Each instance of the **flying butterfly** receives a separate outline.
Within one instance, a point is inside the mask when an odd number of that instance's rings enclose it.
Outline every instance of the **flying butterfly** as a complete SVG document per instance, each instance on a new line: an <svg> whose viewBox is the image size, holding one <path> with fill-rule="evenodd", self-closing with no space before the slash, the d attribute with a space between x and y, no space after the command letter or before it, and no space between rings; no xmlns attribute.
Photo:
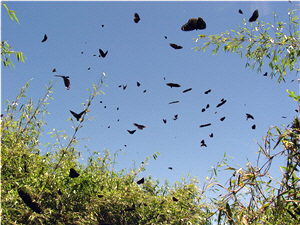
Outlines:
<svg viewBox="0 0 300 225"><path fill-rule="evenodd" d="M249 20L249 22L253 22L256 21L259 16L258 9L256 9L253 13Z"/></svg>
<svg viewBox="0 0 300 225"><path fill-rule="evenodd" d="M166 125L167 122L167 119L163 119L163 121Z"/></svg>
<svg viewBox="0 0 300 225"><path fill-rule="evenodd" d="M242 14L243 14L243 12L240 8L239 10L239 13Z"/></svg>
<svg viewBox="0 0 300 225"><path fill-rule="evenodd" d="M182 49L183 47L179 45L172 43L169 44L172 48L177 49Z"/></svg>
<svg viewBox="0 0 300 225"><path fill-rule="evenodd" d="M220 117L220 121L224 121L226 117L222 117L221 119Z"/></svg>
<svg viewBox="0 0 300 225"><path fill-rule="evenodd" d="M207 94L211 92L211 89L210 89L206 91L205 90L204 94Z"/></svg>
<svg viewBox="0 0 300 225"><path fill-rule="evenodd" d="M123 85L123 89L124 91L127 87L127 84L125 85Z"/></svg>
<svg viewBox="0 0 300 225"><path fill-rule="evenodd" d="M174 121L178 119L178 114L174 115L173 121L174 119Z"/></svg>
<svg viewBox="0 0 300 225"><path fill-rule="evenodd" d="M24 191L23 189L19 188L18 191L19 195L26 205L31 208L31 209L37 213L42 214L43 212L43 210L40 204L32 201L32 200L29 194Z"/></svg>
<svg viewBox="0 0 300 225"><path fill-rule="evenodd" d="M105 58L108 52L107 50L105 53L100 49L99 48L99 52L101 56L101 57Z"/></svg>
<svg viewBox="0 0 300 225"><path fill-rule="evenodd" d="M52 71L52 72L56 72L56 68L55 67Z"/></svg>
<svg viewBox="0 0 300 225"><path fill-rule="evenodd" d="M172 167L168 167L168 169L172 170L173 168Z"/></svg>
<svg viewBox="0 0 300 225"><path fill-rule="evenodd" d="M69 173L69 177L71 178L75 178L79 176L80 174L75 171L75 169L71 168Z"/></svg>
<svg viewBox="0 0 300 225"><path fill-rule="evenodd" d="M215 107L220 107L221 106L227 102L227 100L223 100L224 101L220 101L222 102L220 103Z"/></svg>
<svg viewBox="0 0 300 225"><path fill-rule="evenodd" d="M210 126L212 124L210 123L206 124L204 124L199 126L200 128Z"/></svg>
<svg viewBox="0 0 300 225"><path fill-rule="evenodd" d="M168 104L180 103L178 102L180 101L173 101L169 103Z"/></svg>
<svg viewBox="0 0 300 225"><path fill-rule="evenodd" d="M268 72L267 72L263 74L263 76L267 76Z"/></svg>
<svg viewBox="0 0 300 225"><path fill-rule="evenodd" d="M67 90L71 89L70 88L70 82L69 78L68 80L69 76L55 75L54 76L58 77L62 77L64 81L64 84Z"/></svg>
<svg viewBox="0 0 300 225"><path fill-rule="evenodd" d="M176 201L180 201L175 197L173 195L172 200L178 202Z"/></svg>
<svg viewBox="0 0 300 225"><path fill-rule="evenodd" d="M193 18L189 19L189 21L181 27L181 30L184 31L191 31L196 29L197 31L197 29L201 30L206 28L206 24L204 20L200 17L197 19L198 18Z"/></svg>
<svg viewBox="0 0 300 225"><path fill-rule="evenodd" d="M254 119L254 118L251 114L247 113L246 114L246 120L251 119L255 120Z"/></svg>
<svg viewBox="0 0 300 225"><path fill-rule="evenodd" d="M146 93L146 90L144 90L143 93Z"/></svg>
<svg viewBox="0 0 300 225"><path fill-rule="evenodd" d="M137 124L138 123L134 123L132 124L138 128L138 129L143 130L145 127L146 129L146 126Z"/></svg>
<svg viewBox="0 0 300 225"><path fill-rule="evenodd" d="M43 39L42 42L45 42L47 39L47 35L45 34Z"/></svg>
<svg viewBox="0 0 300 225"><path fill-rule="evenodd" d="M135 12L134 17L134 22L137 23L140 21L140 18L137 12L136 14Z"/></svg>
<svg viewBox="0 0 300 225"><path fill-rule="evenodd" d="M212 132L209 136L212 138L213 137L213 133Z"/></svg>
<svg viewBox="0 0 300 225"><path fill-rule="evenodd" d="M77 119L78 122L81 117L85 112L85 110L78 114L70 110L69 110L73 116Z"/></svg>
<svg viewBox="0 0 300 225"><path fill-rule="evenodd" d="M141 86L140 85L139 81L138 83L137 81L137 87Z"/></svg>
<svg viewBox="0 0 300 225"><path fill-rule="evenodd" d="M131 130L133 131L127 130L130 134L133 134L137 131L135 130Z"/></svg>
<svg viewBox="0 0 300 225"><path fill-rule="evenodd" d="M206 109L204 108L203 107L201 111L204 112L205 112Z"/></svg>
<svg viewBox="0 0 300 225"><path fill-rule="evenodd" d="M256 125L254 124L252 127L252 129L256 129Z"/></svg>
<svg viewBox="0 0 300 225"><path fill-rule="evenodd" d="M139 186L139 184L143 184L145 180L144 179L144 178L141 179L136 182Z"/></svg>
<svg viewBox="0 0 300 225"><path fill-rule="evenodd" d="M186 89L182 92L185 93L192 90L192 88L187 88L189 89Z"/></svg>
<svg viewBox="0 0 300 225"><path fill-rule="evenodd" d="M180 87L182 86L176 83L167 83L166 85L172 88L173 87Z"/></svg>
<svg viewBox="0 0 300 225"><path fill-rule="evenodd" d="M207 110L210 106L208 103L206 106L206 108Z"/></svg>

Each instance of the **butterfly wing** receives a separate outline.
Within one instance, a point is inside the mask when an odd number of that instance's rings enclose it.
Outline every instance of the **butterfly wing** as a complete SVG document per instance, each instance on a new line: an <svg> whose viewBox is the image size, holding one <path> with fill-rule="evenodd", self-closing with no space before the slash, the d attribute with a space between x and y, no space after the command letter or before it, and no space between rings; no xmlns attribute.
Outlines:
<svg viewBox="0 0 300 225"><path fill-rule="evenodd" d="M45 34L43 39L42 42L45 42L47 39L47 35Z"/></svg>
<svg viewBox="0 0 300 225"><path fill-rule="evenodd" d="M134 17L134 22L137 23L140 21L140 18L137 12L136 14L135 12Z"/></svg>
<svg viewBox="0 0 300 225"><path fill-rule="evenodd" d="M169 44L172 48L177 49L182 49L183 47L179 45L172 43Z"/></svg>
<svg viewBox="0 0 300 225"><path fill-rule="evenodd" d="M197 27L197 20L196 18L192 18L190 19L189 20L189 21L181 27L181 30L184 31L191 31L196 29Z"/></svg>
<svg viewBox="0 0 300 225"><path fill-rule="evenodd" d="M29 194L24 191L23 189L19 188L18 191L18 193L21 198L28 207L32 202L32 200Z"/></svg>
<svg viewBox="0 0 300 225"><path fill-rule="evenodd" d="M196 31L197 29L201 30L206 28L206 24L204 20L200 17L197 19L197 24Z"/></svg>
<svg viewBox="0 0 300 225"><path fill-rule="evenodd" d="M74 112L70 110L69 110L73 116L77 119L77 122L79 120L81 116L80 116Z"/></svg>
<svg viewBox="0 0 300 225"><path fill-rule="evenodd" d="M144 178L140 179L138 182L137 180L137 184L143 184L144 182Z"/></svg>
<svg viewBox="0 0 300 225"><path fill-rule="evenodd" d="M76 172L75 169L71 168L70 170L69 177L71 178L75 178L79 176L79 173Z"/></svg>
<svg viewBox="0 0 300 225"><path fill-rule="evenodd" d="M253 13L249 20L249 22L253 22L256 21L259 16L258 9L256 9Z"/></svg>
<svg viewBox="0 0 300 225"><path fill-rule="evenodd" d="M70 79L69 81L68 77L63 77L65 86L68 91L70 88Z"/></svg>

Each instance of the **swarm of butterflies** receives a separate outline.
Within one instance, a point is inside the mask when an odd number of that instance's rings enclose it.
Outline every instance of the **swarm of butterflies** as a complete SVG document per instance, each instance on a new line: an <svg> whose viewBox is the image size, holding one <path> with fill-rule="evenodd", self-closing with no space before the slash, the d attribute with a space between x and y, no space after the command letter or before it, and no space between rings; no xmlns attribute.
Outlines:
<svg viewBox="0 0 300 225"><path fill-rule="evenodd" d="M25 204L35 212L41 214L44 212L40 204L32 201L31 196L21 188L18 188L18 194ZM188 19L190 20L181 27L182 31L202 30L206 28L206 22L201 17ZM71 86L69 76L59 75L53 75L62 78L65 86L68 91ZM71 110L69 110L72 115L78 121L82 121L82 116L86 114L85 110L79 113L78 114ZM70 178L76 178L80 176L80 175L74 168L70 168L69 175ZM253 22L257 20L259 16L257 8L253 13L248 22ZM167 83L165 84L171 88L178 88L182 85L175 83ZM101 49L99 49L99 57L106 58L108 51L105 52ZM173 48L177 50L181 49L184 47L173 43L168 44ZM137 23L141 20L139 14L134 12L134 22ZM144 125L133 123L133 124L137 129L142 130L147 127ZM217 106L217 108L225 104L228 101L223 98ZM126 208L125 211L131 211L135 210L135 203L130 207ZM250 119L254 120L254 117L250 114L246 112L246 120ZM146 179L142 178L135 182L139 185L144 183ZM199 143L201 143L200 147L207 147L204 139ZM207 127L211 125L211 123L199 125L200 128ZM201 109L204 113L210 106L208 103L205 108ZM45 33L42 43L47 41L48 37ZM137 130L127 130L129 134L134 134ZM184 90L183 89L183 93L189 92L193 88L189 88ZM175 202L179 201L179 199L173 196L172 199ZM127 85L119 85L120 88L126 89ZM210 89L206 91L205 90L204 94L209 94L212 90ZM176 114L173 119L174 121L178 119L178 114ZM59 188L57 194L62 195L63 194ZM180 103L178 101L173 101L168 104ZM225 116L220 118L220 122L225 120ZM243 14L242 10L240 8L238 13ZM163 123L167 123L167 119L163 119ZM252 127L252 129L256 129L255 123ZM213 132L208 136L213 138ZM105 197L102 195L98 195L99 198ZM141 83L137 82L137 86L139 87ZM55 67L51 72L56 72ZM168 167L168 169L172 170L172 167ZM266 72L263 76L267 76ZM160 204L164 204L163 200ZM144 203L145 207L148 205ZM168 38L164 35L165 39ZM146 91L144 89L144 94ZM104 27L104 25L101 26ZM80 53L83 54L83 52ZM90 70L90 68L87 69ZM102 103L102 101L99 102ZM119 110L119 108L116 109Z"/></svg>

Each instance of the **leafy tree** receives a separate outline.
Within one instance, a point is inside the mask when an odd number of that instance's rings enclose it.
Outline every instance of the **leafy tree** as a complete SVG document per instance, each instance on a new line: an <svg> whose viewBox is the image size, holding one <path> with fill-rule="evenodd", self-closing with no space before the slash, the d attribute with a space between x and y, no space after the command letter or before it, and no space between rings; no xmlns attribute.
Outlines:
<svg viewBox="0 0 300 225"><path fill-rule="evenodd" d="M16 55L17 60L19 63L20 59L22 62L25 62L24 57L26 58L23 54L23 53L18 51L14 51L12 47L5 41L1 41L1 45L0 43L1 49L1 61L3 62L4 66L6 66L8 67L12 65L15 69L15 67L12 61L9 59L10 55ZM6 4L2 2L2 4L6 9L12 21L15 19L18 23L19 25L19 22L16 15L16 12L7 8Z"/></svg>
<svg viewBox="0 0 300 225"><path fill-rule="evenodd" d="M283 81L288 68L291 73L294 69L297 73L300 71L297 60L300 55L300 44L299 21L299 17L294 13L300 9L289 10L288 9L289 20L289 24L285 24L284 22L276 22L277 16L274 12L274 24L258 21L255 23L251 23L249 28L244 18L243 25L234 30L223 32L221 34L205 35L200 34L199 37L194 40L196 42L203 39L207 40L202 47L198 46L194 48L197 51L205 51L210 45L214 46L213 55L217 54L218 50L223 46L223 52L232 52L240 54L241 58L245 57L247 60L246 66L253 69L257 67L257 72L260 72L263 65L268 62L269 67L271 71L270 77L272 78L278 75L278 82Z"/></svg>

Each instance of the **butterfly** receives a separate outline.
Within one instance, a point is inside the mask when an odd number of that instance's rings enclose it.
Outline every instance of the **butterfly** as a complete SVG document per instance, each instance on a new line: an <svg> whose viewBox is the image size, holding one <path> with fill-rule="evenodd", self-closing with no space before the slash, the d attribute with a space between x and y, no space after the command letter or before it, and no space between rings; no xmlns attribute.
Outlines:
<svg viewBox="0 0 300 225"><path fill-rule="evenodd" d="M220 117L220 121L224 121L226 117L222 117L221 119Z"/></svg>
<svg viewBox="0 0 300 225"><path fill-rule="evenodd" d="M47 35L45 34L43 39L42 42L45 42L47 39Z"/></svg>
<svg viewBox="0 0 300 225"><path fill-rule="evenodd" d="M201 144L200 148L201 147L203 146L206 147L208 146L206 145L204 140L203 140L200 142Z"/></svg>
<svg viewBox="0 0 300 225"><path fill-rule="evenodd" d="M77 119L78 122L81 117L85 112L85 110L78 114L77 114L74 112L70 110L69 110L73 116Z"/></svg>
<svg viewBox="0 0 300 225"><path fill-rule="evenodd" d="M145 90L142 92L145 93L147 91Z"/></svg>
<svg viewBox="0 0 300 225"><path fill-rule="evenodd" d="M136 182L139 186L139 184L143 184L145 180L144 179L144 178L141 179Z"/></svg>
<svg viewBox="0 0 300 225"><path fill-rule="evenodd" d="M256 129L256 125L254 124L252 127L252 129Z"/></svg>
<svg viewBox="0 0 300 225"><path fill-rule="evenodd" d="M200 17L197 19L198 18L193 18L189 19L189 21L181 27L181 30L184 31L191 31L196 29L197 31L197 29L201 30L206 28L206 24L204 20Z"/></svg>
<svg viewBox="0 0 300 225"><path fill-rule="evenodd" d="M267 72L263 74L263 76L267 76L268 73Z"/></svg>
<svg viewBox="0 0 300 225"><path fill-rule="evenodd" d="M227 100L224 100L215 107L220 107L221 106L227 102Z"/></svg>
<svg viewBox="0 0 300 225"><path fill-rule="evenodd" d="M69 177L71 178L75 178L79 176L80 174L75 171L75 169L71 168L69 173Z"/></svg>
<svg viewBox="0 0 300 225"><path fill-rule="evenodd" d="M249 22L253 22L256 21L259 16L258 9L256 9L253 13L249 20Z"/></svg>
<svg viewBox="0 0 300 225"><path fill-rule="evenodd" d="M206 109L208 109L210 105L208 103L206 106Z"/></svg>
<svg viewBox="0 0 300 225"><path fill-rule="evenodd" d="M179 45L172 43L169 44L172 48L177 49L182 49L183 47Z"/></svg>
<svg viewBox="0 0 300 225"><path fill-rule="evenodd" d="M250 114L246 113L246 120L251 119L255 120L254 119L254 117Z"/></svg>
<svg viewBox="0 0 300 225"><path fill-rule="evenodd" d="M239 10L239 13L242 14L243 14L243 12L240 8Z"/></svg>
<svg viewBox="0 0 300 225"><path fill-rule="evenodd" d="M52 72L56 72L56 71L55 67L52 71Z"/></svg>
<svg viewBox="0 0 300 225"><path fill-rule="evenodd" d="M166 125L167 121L166 118L165 120L164 118L163 121Z"/></svg>
<svg viewBox="0 0 300 225"><path fill-rule="evenodd" d="M100 198L104 197L104 195L98 195L99 199Z"/></svg>
<svg viewBox="0 0 300 225"><path fill-rule="evenodd" d="M130 134L134 134L136 130L131 130L133 131L127 130Z"/></svg>
<svg viewBox="0 0 300 225"><path fill-rule="evenodd" d="M167 38L167 36L163 36L165 37L166 40Z"/></svg>
<svg viewBox="0 0 300 225"><path fill-rule="evenodd" d="M137 87L141 86L140 85L139 81L138 83L137 81Z"/></svg>
<svg viewBox="0 0 300 225"><path fill-rule="evenodd" d="M137 12L136 14L135 12L134 17L134 22L137 23L140 21L140 18Z"/></svg>
<svg viewBox="0 0 300 225"><path fill-rule="evenodd" d="M173 101L169 103L168 104L180 103L178 102L180 101Z"/></svg>
<svg viewBox="0 0 300 225"><path fill-rule="evenodd" d="M127 87L127 85L123 85L123 89L124 91Z"/></svg>
<svg viewBox="0 0 300 225"><path fill-rule="evenodd" d="M168 169L172 170L173 168L172 167L168 167Z"/></svg>
<svg viewBox="0 0 300 225"><path fill-rule="evenodd" d="M62 193L60 189L58 189L58 194L61 195L62 195Z"/></svg>
<svg viewBox="0 0 300 225"><path fill-rule="evenodd" d="M143 130L145 127L146 129L146 126L137 124L138 123L134 123L132 124L138 128L138 129Z"/></svg>
<svg viewBox="0 0 300 225"><path fill-rule="evenodd" d="M182 86L176 83L167 83L166 85L172 88L173 87L180 87Z"/></svg>
<svg viewBox="0 0 300 225"><path fill-rule="evenodd" d="M213 137L213 133L212 132L209 136L212 138Z"/></svg>
<svg viewBox="0 0 300 225"><path fill-rule="evenodd" d="M185 90L182 92L185 93L192 90L192 88L189 88Z"/></svg>
<svg viewBox="0 0 300 225"><path fill-rule="evenodd" d="M180 201L175 197L173 195L172 200L178 202L176 201Z"/></svg>
<svg viewBox="0 0 300 225"><path fill-rule="evenodd" d="M178 114L174 115L174 116L173 120L177 120L178 118Z"/></svg>
<svg viewBox="0 0 300 225"><path fill-rule="evenodd" d="M211 92L211 89L210 89L206 91L205 90L204 94L207 94Z"/></svg>
<svg viewBox="0 0 300 225"><path fill-rule="evenodd" d="M41 214L43 213L43 209L42 209L40 204L32 201L32 200L29 194L24 191L23 189L19 188L18 191L18 193L21 198L27 206L31 208L31 209L37 213Z"/></svg>
<svg viewBox="0 0 300 225"><path fill-rule="evenodd" d="M69 78L68 80L69 76L55 75L54 76L58 77L62 77L64 81L64 84L67 90L71 89L70 88L70 82Z"/></svg>
<svg viewBox="0 0 300 225"><path fill-rule="evenodd" d="M200 128L210 126L212 124L210 123L202 125L199 126Z"/></svg>
<svg viewBox="0 0 300 225"><path fill-rule="evenodd" d="M101 57L105 58L108 52L107 50L105 53L100 49L99 48L99 52L101 56Z"/></svg>

